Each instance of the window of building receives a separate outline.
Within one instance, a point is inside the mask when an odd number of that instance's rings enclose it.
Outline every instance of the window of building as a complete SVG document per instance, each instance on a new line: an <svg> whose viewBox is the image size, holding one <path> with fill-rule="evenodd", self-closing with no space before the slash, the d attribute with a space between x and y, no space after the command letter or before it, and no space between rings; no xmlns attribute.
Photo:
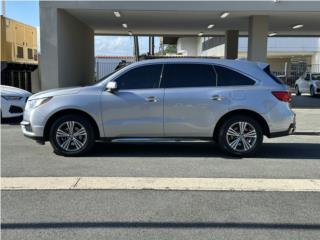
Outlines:
<svg viewBox="0 0 320 240"><path fill-rule="evenodd" d="M145 89L156 88L159 86L160 76L162 69L162 64L156 64L154 65L150 65L138 67L128 71L116 79L117 85L119 89Z"/></svg>
<svg viewBox="0 0 320 240"><path fill-rule="evenodd" d="M255 83L255 81L246 76L242 74L227 68L219 66L214 66L215 69L218 77L218 86L230 86L249 85L254 85Z"/></svg>
<svg viewBox="0 0 320 240"><path fill-rule="evenodd" d="M31 59L32 61L33 57L33 49L29 48L27 50L28 55L28 59Z"/></svg>
<svg viewBox="0 0 320 240"><path fill-rule="evenodd" d="M202 64L196 64L182 63L180 64L166 64L164 68L163 78L161 83L162 87L169 88L197 87L216 86L216 76L212 65Z"/></svg>
<svg viewBox="0 0 320 240"><path fill-rule="evenodd" d="M23 49L23 47L19 46L17 46L17 58L24 58Z"/></svg>
<svg viewBox="0 0 320 240"><path fill-rule="evenodd" d="M33 58L36 62L38 60L38 56L37 49L34 49L34 58Z"/></svg>

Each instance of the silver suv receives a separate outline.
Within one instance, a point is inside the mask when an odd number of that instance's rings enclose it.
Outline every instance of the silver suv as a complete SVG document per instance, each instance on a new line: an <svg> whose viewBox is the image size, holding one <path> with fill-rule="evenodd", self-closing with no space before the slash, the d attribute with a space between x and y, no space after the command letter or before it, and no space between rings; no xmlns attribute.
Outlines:
<svg viewBox="0 0 320 240"><path fill-rule="evenodd" d="M271 74L267 64L235 60L195 59L163 59L143 61L135 63L123 68L91 86L51 90L32 95L28 100L24 114L24 119L21 124L24 135L35 139L40 143L50 141L55 153L68 156L79 155L88 152L93 146L95 141L164 141L203 140L217 142L221 149L230 154L240 156L251 156L262 146L263 136L272 137L284 136L293 132L295 128L295 114L291 111L289 103L291 97L287 87Z"/></svg>

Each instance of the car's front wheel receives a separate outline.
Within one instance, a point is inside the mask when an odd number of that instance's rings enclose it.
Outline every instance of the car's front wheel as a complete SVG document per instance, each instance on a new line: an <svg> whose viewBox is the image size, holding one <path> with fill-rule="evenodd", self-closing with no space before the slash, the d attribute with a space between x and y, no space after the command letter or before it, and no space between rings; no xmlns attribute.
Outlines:
<svg viewBox="0 0 320 240"><path fill-rule="evenodd" d="M263 138L263 134L262 129L258 121L254 118L242 115L237 115L229 118L223 123L220 129L218 136L218 143L221 149L225 152L235 156L245 157L254 155L258 151L262 144Z"/></svg>
<svg viewBox="0 0 320 240"><path fill-rule="evenodd" d="M301 95L301 91L300 93L299 88L297 84L295 87L295 90L296 96L300 96Z"/></svg>
<svg viewBox="0 0 320 240"><path fill-rule="evenodd" d="M55 153L59 155L70 156L74 156L81 155L89 151L93 147L94 141L94 131L92 126L90 122L85 117L78 115L67 115L57 118L53 123L51 127L49 136L50 142L53 148Z"/></svg>

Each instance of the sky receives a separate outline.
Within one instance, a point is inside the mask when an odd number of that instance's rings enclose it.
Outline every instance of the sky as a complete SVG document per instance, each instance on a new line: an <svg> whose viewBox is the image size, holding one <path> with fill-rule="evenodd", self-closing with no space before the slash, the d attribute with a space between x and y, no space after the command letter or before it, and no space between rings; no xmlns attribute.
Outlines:
<svg viewBox="0 0 320 240"><path fill-rule="evenodd" d="M113 36L95 36L95 55L125 56L133 56L133 38L128 36L129 37ZM27 24L35 27L40 28L39 17L39 1L20 1L6 0L6 16L15 20L20 21ZM148 50L148 37L139 37L140 54L146 53ZM155 38L155 50L157 51L159 47L159 38ZM2 15L2 4L0 4L0 11Z"/></svg>

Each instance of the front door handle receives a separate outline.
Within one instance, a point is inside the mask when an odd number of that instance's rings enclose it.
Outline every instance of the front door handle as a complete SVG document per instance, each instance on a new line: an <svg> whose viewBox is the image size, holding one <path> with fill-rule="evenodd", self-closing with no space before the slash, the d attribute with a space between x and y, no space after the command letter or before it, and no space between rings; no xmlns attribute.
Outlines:
<svg viewBox="0 0 320 240"><path fill-rule="evenodd" d="M224 99L224 97L219 95L214 95L210 97L211 100L220 101Z"/></svg>
<svg viewBox="0 0 320 240"><path fill-rule="evenodd" d="M150 97L146 97L145 100L148 102L157 102L160 100L158 98L153 96L148 96Z"/></svg>

